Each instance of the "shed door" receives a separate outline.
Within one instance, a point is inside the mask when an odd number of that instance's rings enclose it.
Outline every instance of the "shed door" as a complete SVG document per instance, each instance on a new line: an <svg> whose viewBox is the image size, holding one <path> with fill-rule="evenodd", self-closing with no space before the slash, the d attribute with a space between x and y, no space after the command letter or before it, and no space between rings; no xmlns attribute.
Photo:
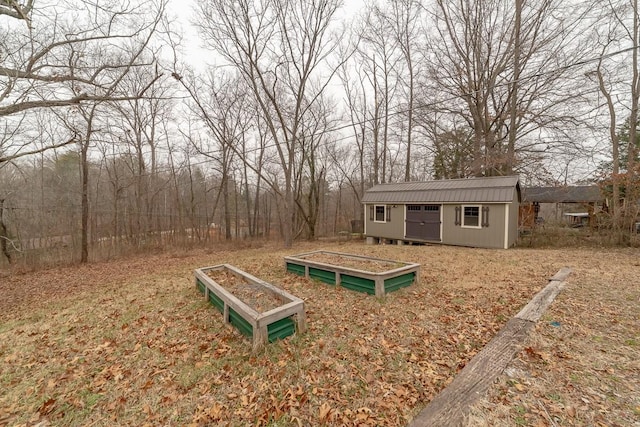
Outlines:
<svg viewBox="0 0 640 427"><path fill-rule="evenodd" d="M434 240L438 241L441 239L440 232L441 225L440 216L441 205L406 205L406 237L424 240Z"/></svg>

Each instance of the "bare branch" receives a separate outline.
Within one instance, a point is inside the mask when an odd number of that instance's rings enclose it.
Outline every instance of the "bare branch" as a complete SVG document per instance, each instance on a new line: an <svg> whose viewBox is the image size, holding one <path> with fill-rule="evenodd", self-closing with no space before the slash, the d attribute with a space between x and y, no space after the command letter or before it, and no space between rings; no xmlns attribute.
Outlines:
<svg viewBox="0 0 640 427"><path fill-rule="evenodd" d="M2 15L17 19L22 20L29 22L29 15L33 7L34 0L28 0L27 4L21 4L16 0L0 0L0 15Z"/></svg>
<svg viewBox="0 0 640 427"><path fill-rule="evenodd" d="M38 149L22 152L17 153L9 156L0 157L0 164L12 161L22 157L31 155L38 154L51 149L60 148L71 144L78 141L77 140L78 135L74 133L74 134L71 138L64 142L57 144L40 148Z"/></svg>

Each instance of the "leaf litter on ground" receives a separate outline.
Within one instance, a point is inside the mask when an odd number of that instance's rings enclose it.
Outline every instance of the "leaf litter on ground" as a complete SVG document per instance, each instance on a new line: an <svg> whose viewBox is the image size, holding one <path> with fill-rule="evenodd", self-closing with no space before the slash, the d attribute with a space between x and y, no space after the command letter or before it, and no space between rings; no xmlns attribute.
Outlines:
<svg viewBox="0 0 640 427"><path fill-rule="evenodd" d="M598 250L492 250L430 246L371 246L360 243L301 243L289 251L272 244L235 251L229 247L170 254L158 254L74 267L63 267L34 272L13 272L0 283L0 425L34 425L43 421L56 425L211 425L266 424L309 425L406 425L526 303L556 271L567 264L575 269L568 284L515 363L525 377L501 379L484 404L474 411L474 416L490 425L511 425L515 422L577 425L622 424L637 415L637 358L638 285L623 287L621 283L634 283L633 251L615 251L616 263L607 263ZM270 344L261 353L251 353L251 342L223 321L220 314L204 301L193 285L193 269L228 262L305 300L309 332ZM380 299L285 273L282 262L283 256L319 249L366 255L379 258L422 263L420 282ZM599 357L593 361L587 348L595 348ZM548 326L549 321L560 321L561 327Z"/></svg>

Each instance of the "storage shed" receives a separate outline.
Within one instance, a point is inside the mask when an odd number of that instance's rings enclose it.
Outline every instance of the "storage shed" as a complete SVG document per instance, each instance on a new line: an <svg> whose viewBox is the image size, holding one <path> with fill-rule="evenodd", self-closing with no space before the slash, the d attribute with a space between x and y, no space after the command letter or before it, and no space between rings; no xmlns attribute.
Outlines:
<svg viewBox="0 0 640 427"><path fill-rule="evenodd" d="M515 244L518 236L518 208L521 197L521 193L518 176L475 178L382 184L376 185L365 192L362 201L365 206L364 233L368 243L384 241L401 244L408 242L425 242L476 247L497 248L508 248Z"/></svg>
<svg viewBox="0 0 640 427"><path fill-rule="evenodd" d="M522 201L520 208L520 227L529 228L537 224L545 223L549 224L590 225L596 213L606 209L606 199L597 185L590 186L537 187L523 188Z"/></svg>

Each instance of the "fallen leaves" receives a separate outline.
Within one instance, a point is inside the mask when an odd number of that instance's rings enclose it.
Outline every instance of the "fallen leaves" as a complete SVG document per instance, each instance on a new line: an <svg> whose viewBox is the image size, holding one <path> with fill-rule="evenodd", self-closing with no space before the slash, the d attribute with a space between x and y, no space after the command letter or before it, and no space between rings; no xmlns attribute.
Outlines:
<svg viewBox="0 0 640 427"><path fill-rule="evenodd" d="M168 260L154 255L148 264L137 259L76 269L68 268L20 276L20 284L29 280L42 285L49 280L62 289L53 293L50 303L25 304L22 312L3 313L7 320L0 332L0 423L22 424L75 417L79 424L112 425L269 425L406 425L413 414L451 380L458 371L540 287L540 280L557 271L556 265L575 254L528 251L473 251L461 248L365 246L356 244L338 249L377 257L423 263L421 282L380 299L286 274L281 265L283 255L292 253L280 249L219 252ZM230 261L247 271L281 287L306 300L309 332L267 346L261 354L251 354L249 341L225 324L193 288L193 268ZM603 399L582 389L588 404L580 400L560 402L541 395L524 410L533 425L550 417L569 417L577 426L588 413L635 392L627 387L625 367L603 365L597 375L619 378L621 390L592 390L607 398ZM581 361L576 354L531 342L522 359L542 371ZM535 379L519 379L504 392L504 402L515 407L536 389ZM582 325L571 318L556 316L563 326L549 329L556 335ZM94 284L63 294L64 283L81 281ZM464 276L450 267L464 257L466 268ZM609 327L621 328L624 321Z"/></svg>
<svg viewBox="0 0 640 427"><path fill-rule="evenodd" d="M328 403L324 402L319 408L319 412L318 417L319 422L325 422L329 421L330 413L331 415L331 407Z"/></svg>
<svg viewBox="0 0 640 427"><path fill-rule="evenodd" d="M524 351L525 351L526 355L531 358L538 359L543 362L547 363L551 362L551 355L548 353L535 348L528 346L530 347L525 347Z"/></svg>
<svg viewBox="0 0 640 427"><path fill-rule="evenodd" d="M56 402L56 400L52 398L49 398L38 408L37 413L42 417L49 415L54 410Z"/></svg>
<svg viewBox="0 0 640 427"><path fill-rule="evenodd" d="M262 313L279 307L286 303L283 299L269 292L266 292L262 286L249 282L246 278L235 275L232 271L222 270L206 270L205 272L214 282L228 291L234 296L259 313Z"/></svg>

